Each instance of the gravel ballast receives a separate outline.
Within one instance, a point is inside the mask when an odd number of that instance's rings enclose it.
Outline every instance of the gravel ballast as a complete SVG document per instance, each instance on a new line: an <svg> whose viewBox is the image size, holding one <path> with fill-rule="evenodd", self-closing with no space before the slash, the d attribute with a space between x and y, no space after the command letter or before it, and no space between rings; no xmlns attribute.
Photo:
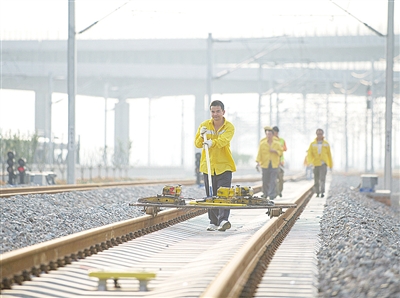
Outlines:
<svg viewBox="0 0 400 298"><path fill-rule="evenodd" d="M358 186L360 177L341 177L333 176L329 194L327 198L323 216L321 220L320 247L318 255L319 289L319 297L394 297L400 297L400 232L399 211L374 200L361 193L357 189L351 190L349 186ZM395 187L398 187L398 180Z"/></svg>
<svg viewBox="0 0 400 298"><path fill-rule="evenodd" d="M139 198L160 194L164 185L153 185L155 186L137 187L111 188L98 190L69 192L54 194L28 195L5 198L0 199L1 205L1 254L10 251L93 228L145 215L142 208L129 206L129 203L136 202ZM200 198L205 196L205 187L193 186L182 186L182 194L186 197L195 197Z"/></svg>

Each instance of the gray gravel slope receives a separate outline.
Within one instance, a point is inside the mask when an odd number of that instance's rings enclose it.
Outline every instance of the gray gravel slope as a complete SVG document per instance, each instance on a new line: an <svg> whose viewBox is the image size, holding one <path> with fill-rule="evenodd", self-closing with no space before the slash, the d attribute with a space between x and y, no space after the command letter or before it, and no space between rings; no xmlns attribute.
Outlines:
<svg viewBox="0 0 400 298"><path fill-rule="evenodd" d="M323 216L321 220L320 249L318 253L319 283L319 297L400 297L400 232L399 211L378 202L355 190L350 190L349 185L357 186L359 182L359 177L342 177L334 176L332 181Z"/></svg>
<svg viewBox="0 0 400 298"><path fill-rule="evenodd" d="M1 253L10 251L64 236L124 220L138 217L144 215L141 207L129 207L129 203L136 202L138 198L160 194L164 185L153 185L155 186L137 187L111 188L98 190L51 194L17 196L0 199L1 209ZM187 197L195 197L200 198L205 196L204 187L192 186L182 186L182 194Z"/></svg>

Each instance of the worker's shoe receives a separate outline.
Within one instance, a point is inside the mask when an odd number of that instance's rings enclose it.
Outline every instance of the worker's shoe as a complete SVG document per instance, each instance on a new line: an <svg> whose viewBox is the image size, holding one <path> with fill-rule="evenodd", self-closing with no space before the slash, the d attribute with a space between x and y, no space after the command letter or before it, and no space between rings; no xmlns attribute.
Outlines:
<svg viewBox="0 0 400 298"><path fill-rule="evenodd" d="M324 193L322 193L321 196L322 199L324 197Z"/></svg>
<svg viewBox="0 0 400 298"><path fill-rule="evenodd" d="M223 220L220 224L219 228L218 226L218 231L224 231L231 228L231 225L229 221Z"/></svg>
<svg viewBox="0 0 400 298"><path fill-rule="evenodd" d="M219 227L218 226L214 224L211 224L207 227L207 231L214 231L218 229Z"/></svg>

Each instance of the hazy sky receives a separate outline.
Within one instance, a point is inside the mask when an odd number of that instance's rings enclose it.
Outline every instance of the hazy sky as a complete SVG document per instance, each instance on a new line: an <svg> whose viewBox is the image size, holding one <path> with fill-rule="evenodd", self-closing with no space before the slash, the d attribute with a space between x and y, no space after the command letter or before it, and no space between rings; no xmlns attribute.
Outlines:
<svg viewBox="0 0 400 298"><path fill-rule="evenodd" d="M82 34L77 35L77 39L111 39L198 38L206 39L209 32L218 38L278 36L285 34L291 36L316 35L368 35L373 33L361 23L365 23L385 35L387 30L387 0L220 0L133 0L129 1L111 0L76 0L76 32L81 31L98 20L97 24ZM0 28L1 40L50 39L68 39L68 0L0 0ZM34 91L18 91L0 90L0 129L32 133L34 129ZM76 130L81 139L84 148L91 147L96 150L104 145L104 99L78 96L76 100ZM147 152L148 139L146 133L138 135L135 128L148 122L148 99L131 100L131 109L143 111L144 118L131 120L131 136L136 140L135 154L131 161L136 164L140 159L146 163L149 153L154 163L171 161L175 164L180 162L180 143L173 144L176 153L166 157L158 153L154 145L151 153ZM58 137L66 141L67 131L67 94L53 94L53 112L52 131ZM154 114L151 119L156 139L165 144L169 144L170 140L163 130L157 129L159 116L166 109L165 104L173 105L176 113L170 117L181 119L182 111L182 97L154 101ZM257 101L257 94L234 98L231 94L227 114L230 118L241 109L241 98ZM184 149L190 156L186 162L192 165L193 133L194 127L184 124L185 128L181 133L187 138ZM107 139L108 146L113 146L113 101L109 100ZM193 123L193 98L185 96L184 118L187 123ZM395 7L395 33L399 34L400 4L396 0ZM171 146L163 146L164 153ZM90 122L86 112L90 110ZM243 117L254 117L248 114Z"/></svg>
<svg viewBox="0 0 400 298"><path fill-rule="evenodd" d="M83 39L134 38L206 38L209 32L218 37L243 37L266 36L286 34L290 35L317 34L355 33L366 34L372 33L361 23L366 23L385 35L387 28L387 0L242 0L97 0L76 0L76 31L79 32L95 22L99 21L95 26L77 37ZM68 0L0 0L0 16L2 39L27 38L38 39L67 38L68 14ZM400 18L400 7L398 4L395 8L395 20ZM340 9L337 5L348 11L348 13ZM398 34L400 25L395 30Z"/></svg>

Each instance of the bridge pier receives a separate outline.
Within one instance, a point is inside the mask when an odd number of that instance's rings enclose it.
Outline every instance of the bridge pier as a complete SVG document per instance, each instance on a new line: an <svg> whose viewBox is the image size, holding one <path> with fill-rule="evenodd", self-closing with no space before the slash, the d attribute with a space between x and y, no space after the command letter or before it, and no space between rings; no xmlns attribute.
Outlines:
<svg viewBox="0 0 400 298"><path fill-rule="evenodd" d="M206 111L205 106L205 93L199 92L195 94L195 126L194 128L196 133L196 131L200 124L209 117L208 108Z"/></svg>
<svg viewBox="0 0 400 298"><path fill-rule="evenodd" d="M52 135L51 115L52 115L51 109L52 107L52 97L51 76L50 81L47 89L39 89L35 90L35 132L41 137L45 139L43 150L41 157L46 163L53 164L54 158L54 149Z"/></svg>
<svg viewBox="0 0 400 298"><path fill-rule="evenodd" d="M120 98L118 102L115 106L115 120L114 143L114 163L118 166L124 166L129 164L129 153L132 145L129 136L129 105L125 98Z"/></svg>
<svg viewBox="0 0 400 298"><path fill-rule="evenodd" d="M51 93L49 90L45 90L41 89L42 90L35 90L35 132L40 136L51 140Z"/></svg>

